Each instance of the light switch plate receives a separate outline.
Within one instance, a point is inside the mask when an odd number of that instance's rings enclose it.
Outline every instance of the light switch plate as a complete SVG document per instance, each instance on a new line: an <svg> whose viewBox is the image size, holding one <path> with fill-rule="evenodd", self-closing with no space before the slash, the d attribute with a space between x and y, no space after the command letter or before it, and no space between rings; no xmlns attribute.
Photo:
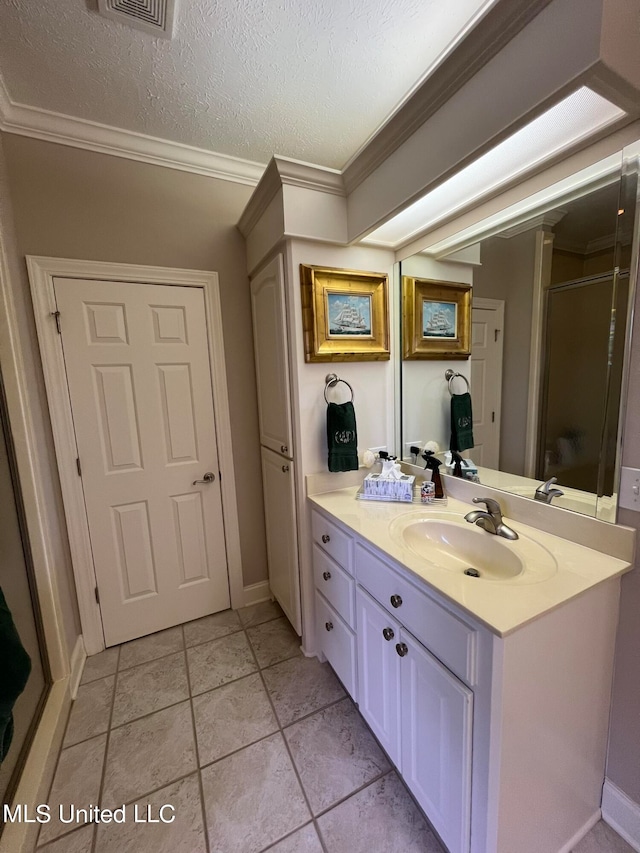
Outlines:
<svg viewBox="0 0 640 853"><path fill-rule="evenodd" d="M640 469L626 467L622 467L620 479L619 507L636 511L640 511Z"/></svg>

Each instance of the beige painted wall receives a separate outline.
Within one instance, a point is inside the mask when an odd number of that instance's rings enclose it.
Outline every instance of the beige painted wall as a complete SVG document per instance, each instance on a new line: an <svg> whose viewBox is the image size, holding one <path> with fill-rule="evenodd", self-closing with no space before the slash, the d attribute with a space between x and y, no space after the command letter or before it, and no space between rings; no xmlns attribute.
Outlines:
<svg viewBox="0 0 640 853"><path fill-rule="evenodd" d="M217 271L219 275L236 478L244 582L247 586L267 578L262 494L259 487L260 463L250 305L244 241L235 226L250 195L251 187L4 133L3 137L20 257L28 254ZM34 387L43 400L44 390L29 295L24 293L22 311L36 372ZM47 422L47 441L51 431Z"/></svg>
<svg viewBox="0 0 640 853"><path fill-rule="evenodd" d="M481 244L481 266L474 269L473 286L474 297L480 297L504 300L505 308L503 347L503 374L499 470L523 476L524 470L528 399L531 332L531 319L536 241L536 232L531 230L508 239L492 237Z"/></svg>
<svg viewBox="0 0 640 853"><path fill-rule="evenodd" d="M71 653L80 630L80 626L70 565L70 557L48 412L44 391L39 355L34 348L35 334L26 268L19 255L14 222L12 201L9 188L9 172L4 145L6 138L0 133L0 232L8 270L8 280L5 284L13 302L17 328L10 331L15 337L15 347L20 352L25 376L25 385L33 391L28 402L34 447L31 451L43 501L52 509L44 525L49 544L48 551L56 572L51 584L51 595L59 607L67 656ZM3 337L8 337L9 331L5 328L6 318L1 317ZM10 410L9 419L18 415Z"/></svg>

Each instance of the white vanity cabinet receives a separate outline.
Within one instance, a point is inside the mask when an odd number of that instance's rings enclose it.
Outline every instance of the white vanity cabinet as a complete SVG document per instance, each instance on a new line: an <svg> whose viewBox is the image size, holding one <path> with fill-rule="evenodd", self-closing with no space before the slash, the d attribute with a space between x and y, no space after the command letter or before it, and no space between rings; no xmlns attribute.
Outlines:
<svg viewBox="0 0 640 853"><path fill-rule="evenodd" d="M313 563L319 646L352 697L358 702L361 713L451 852L469 853L473 692L454 672L470 679L475 675L475 630L392 569L378 556L323 515L312 510ZM430 637L436 650L425 645Z"/></svg>
<svg viewBox="0 0 640 853"><path fill-rule="evenodd" d="M531 619L529 606L546 603L545 583L507 587L461 585L459 605L398 560L385 546L383 527L393 515L356 502L344 490L312 497L311 519L318 644L450 853L570 853L598 819L604 773L621 570L629 564L615 559L608 569L617 572ZM552 544L574 569L561 578L563 584L579 583L590 559L599 566L613 559L560 540ZM505 607L520 608L522 624L503 632L475 616L466 604L475 595L480 602L490 601L497 614ZM493 603L502 595L500 609Z"/></svg>
<svg viewBox="0 0 640 853"><path fill-rule="evenodd" d="M318 640L318 645L322 653L328 660L352 698L357 701L355 582L353 575L353 543L351 537L319 513L312 512L311 525L313 544L313 562Z"/></svg>
<svg viewBox="0 0 640 853"><path fill-rule="evenodd" d="M441 662L402 624L403 608L417 604L412 610L439 614L441 647L447 652L447 636L454 638L462 623L417 588L408 588L407 582L366 548L356 543L358 680L360 711L387 752L451 853L468 853L470 830L473 692ZM384 600L375 599L364 586L384 589ZM428 633L431 627L426 620L422 626Z"/></svg>

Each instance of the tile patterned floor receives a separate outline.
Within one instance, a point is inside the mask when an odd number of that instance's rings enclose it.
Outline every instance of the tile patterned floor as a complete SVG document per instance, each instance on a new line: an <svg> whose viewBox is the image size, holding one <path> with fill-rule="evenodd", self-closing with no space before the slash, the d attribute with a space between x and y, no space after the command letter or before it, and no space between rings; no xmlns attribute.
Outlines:
<svg viewBox="0 0 640 853"><path fill-rule="evenodd" d="M328 665L301 656L299 642L277 605L267 602L237 612L227 611L127 643L88 659L77 698L72 709L49 799L56 814L58 802L81 808L98 804L105 809L126 806L127 822L84 826L53 820L41 828L37 853L336 853L444 853L439 842ZM632 849L602 822L575 849L574 853L632 853ZM156 817L163 803L175 807L174 823L133 822L133 814Z"/></svg>

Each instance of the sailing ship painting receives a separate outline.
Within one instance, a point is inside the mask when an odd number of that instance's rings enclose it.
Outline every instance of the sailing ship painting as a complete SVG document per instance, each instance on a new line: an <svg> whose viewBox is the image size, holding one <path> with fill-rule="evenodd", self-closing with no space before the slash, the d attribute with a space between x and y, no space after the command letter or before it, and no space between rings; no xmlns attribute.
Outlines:
<svg viewBox="0 0 640 853"><path fill-rule="evenodd" d="M423 338L440 338L453 339L457 337L457 303L434 301L424 299L423 302Z"/></svg>
<svg viewBox="0 0 640 853"><path fill-rule="evenodd" d="M371 322L371 295L346 295L342 293L326 293L329 337L341 337L366 336L371 337L372 333Z"/></svg>

